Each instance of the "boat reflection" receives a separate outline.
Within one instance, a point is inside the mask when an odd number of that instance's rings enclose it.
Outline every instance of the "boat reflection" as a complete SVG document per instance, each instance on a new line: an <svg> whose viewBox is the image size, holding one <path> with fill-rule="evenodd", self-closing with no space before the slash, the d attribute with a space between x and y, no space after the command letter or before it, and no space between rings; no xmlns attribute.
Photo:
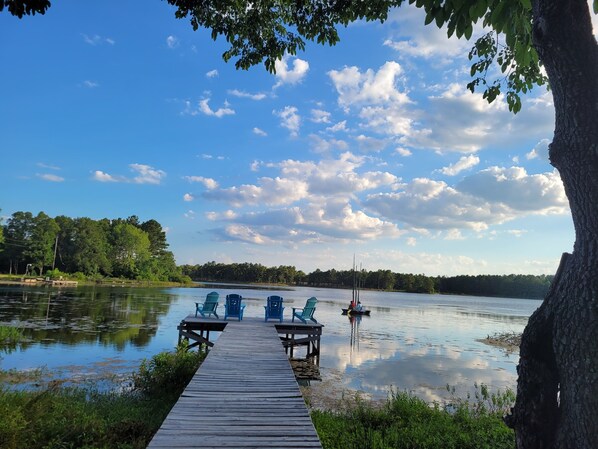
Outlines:
<svg viewBox="0 0 598 449"><path fill-rule="evenodd" d="M362 319L361 315L356 316L349 314L348 317L350 324L351 328L350 337L350 341L351 353L354 350L359 351L359 326Z"/></svg>

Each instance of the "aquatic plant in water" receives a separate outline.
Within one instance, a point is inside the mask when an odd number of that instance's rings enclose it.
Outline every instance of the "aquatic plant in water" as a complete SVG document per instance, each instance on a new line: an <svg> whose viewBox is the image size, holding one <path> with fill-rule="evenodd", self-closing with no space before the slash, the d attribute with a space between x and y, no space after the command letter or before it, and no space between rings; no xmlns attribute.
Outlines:
<svg viewBox="0 0 598 449"><path fill-rule="evenodd" d="M0 326L0 352L10 353L15 350L17 345L25 339L22 329L12 326Z"/></svg>

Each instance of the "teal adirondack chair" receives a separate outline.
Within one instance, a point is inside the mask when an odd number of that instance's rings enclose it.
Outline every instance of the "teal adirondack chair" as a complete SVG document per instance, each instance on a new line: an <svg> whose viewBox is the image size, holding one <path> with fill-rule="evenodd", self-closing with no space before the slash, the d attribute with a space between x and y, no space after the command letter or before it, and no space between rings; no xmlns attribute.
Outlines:
<svg viewBox="0 0 598 449"><path fill-rule="evenodd" d="M228 319L228 317L237 317L241 321L243 317L244 309L246 305L242 303L242 296L235 294L230 294L226 296L225 311L224 320Z"/></svg>
<svg viewBox="0 0 598 449"><path fill-rule="evenodd" d="M195 315L197 318L198 312L203 317L209 317L213 314L217 318L219 318L217 311L219 295L217 292L211 292L206 296L206 300L202 303L196 302L196 311Z"/></svg>
<svg viewBox="0 0 598 449"><path fill-rule="evenodd" d="M292 318L292 322L294 322L294 319L297 318L304 323L310 320L317 324L317 322L313 315L316 309L317 298L312 297L307 300L304 308L293 308Z"/></svg>
<svg viewBox="0 0 598 449"><path fill-rule="evenodd" d="M268 319L278 319L281 323L283 320L283 313L284 309L283 302L283 298L279 296L274 295L267 298L267 305L265 305L265 321L268 321Z"/></svg>

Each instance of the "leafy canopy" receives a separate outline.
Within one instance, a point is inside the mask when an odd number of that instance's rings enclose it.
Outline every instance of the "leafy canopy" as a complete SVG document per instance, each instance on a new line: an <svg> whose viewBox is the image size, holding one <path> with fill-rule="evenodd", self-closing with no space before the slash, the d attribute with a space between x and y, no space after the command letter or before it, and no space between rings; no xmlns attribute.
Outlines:
<svg viewBox="0 0 598 449"><path fill-rule="evenodd" d="M231 46L222 56L226 61L236 57L235 67L245 69L262 62L268 71L275 72L275 62L287 53L293 55L299 50L304 50L306 39L322 44L335 45L339 40L337 27L357 20L376 21L386 21L390 9L401 6L406 0L344 0L332 1L310 0L297 1L289 0L264 0L250 3L233 0L212 1L192 0L166 0L178 9L175 14L179 19L189 17L194 30L200 27L210 28L213 40L222 35ZM425 24L435 23L439 27L446 26L448 36L471 38L476 24L483 26L487 33L477 39L469 55L472 61L471 74L473 80L467 85L472 92L481 86L484 90L484 97L491 103L504 89L510 110L517 112L521 109L520 93L526 93L535 85L544 85L547 80L540 70L540 61L532 43L532 27L531 0L408 0L426 12ZM491 70L494 64L498 65L501 73Z"/></svg>
<svg viewBox="0 0 598 449"><path fill-rule="evenodd" d="M491 103L501 92L505 94L510 110L516 113L521 109L520 94L526 93L535 85L544 85L548 80L541 70L541 63L532 43L532 27L531 0L259 0L252 2L233 0L165 0L176 9L176 18L188 18L195 30L201 27L210 29L212 38L224 37L231 47L222 55L225 60L235 59L235 68L246 69L263 62L268 71L275 72L275 62L287 54L295 55L299 50L304 51L306 40L334 46L339 40L338 27L360 20L385 22L390 10L407 2L426 11L426 24L434 23L439 27L446 26L448 35L472 39L475 24L487 32L476 40L470 53L472 81L467 86L472 92L481 87L484 97ZM25 15L44 14L51 4L49 0L0 0L0 12L6 7L10 13L21 18ZM598 0L593 0L594 11L598 13Z"/></svg>
<svg viewBox="0 0 598 449"><path fill-rule="evenodd" d="M6 7L11 14L20 18L26 15L44 14L51 5L50 0L0 0L0 13Z"/></svg>

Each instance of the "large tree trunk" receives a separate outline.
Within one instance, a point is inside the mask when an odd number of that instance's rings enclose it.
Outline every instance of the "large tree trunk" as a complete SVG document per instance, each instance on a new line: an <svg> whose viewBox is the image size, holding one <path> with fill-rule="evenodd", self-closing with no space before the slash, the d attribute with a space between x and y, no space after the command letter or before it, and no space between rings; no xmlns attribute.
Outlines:
<svg viewBox="0 0 598 449"><path fill-rule="evenodd" d="M535 0L533 6L534 44L546 69L552 89L556 114L555 133L550 149L551 164L559 170L570 204L576 235L573 253L564 255L552 286L542 306L533 314L523 335L518 372L517 402L506 422L515 429L518 449L598 449L598 46L593 36L587 0Z"/></svg>

